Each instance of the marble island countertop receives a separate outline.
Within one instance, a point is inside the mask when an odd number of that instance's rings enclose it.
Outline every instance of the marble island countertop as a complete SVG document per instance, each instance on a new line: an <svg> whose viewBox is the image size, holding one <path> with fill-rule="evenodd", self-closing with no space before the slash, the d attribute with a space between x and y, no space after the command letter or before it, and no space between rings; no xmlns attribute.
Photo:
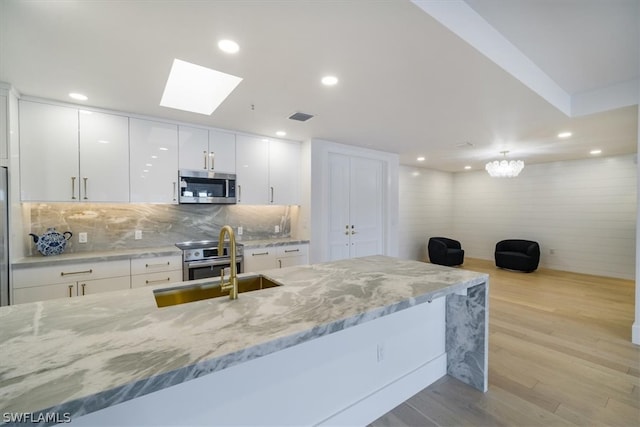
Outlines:
<svg viewBox="0 0 640 427"><path fill-rule="evenodd" d="M334 262L264 271L264 275L281 283L280 287L240 294L239 299L232 301L225 297L195 302L158 309L152 291L167 285L118 291L79 298L46 301L0 308L0 340L2 344L0 372L0 408L3 413L44 412L70 413L74 417L110 406L332 333L446 295L488 282L488 275L465 270L382 256L374 256ZM185 286L209 280L186 282Z"/></svg>

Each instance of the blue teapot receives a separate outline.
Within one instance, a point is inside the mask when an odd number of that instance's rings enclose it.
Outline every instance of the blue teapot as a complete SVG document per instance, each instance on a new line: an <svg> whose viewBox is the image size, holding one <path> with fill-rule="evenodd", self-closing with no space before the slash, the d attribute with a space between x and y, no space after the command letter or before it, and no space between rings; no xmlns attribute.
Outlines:
<svg viewBox="0 0 640 427"><path fill-rule="evenodd" d="M69 231L62 233L57 232L54 228L48 228L46 232L42 236L38 236L32 233L29 234L33 239L37 249L41 254L46 256L53 255L58 255L64 252L68 240L72 237L72 233Z"/></svg>

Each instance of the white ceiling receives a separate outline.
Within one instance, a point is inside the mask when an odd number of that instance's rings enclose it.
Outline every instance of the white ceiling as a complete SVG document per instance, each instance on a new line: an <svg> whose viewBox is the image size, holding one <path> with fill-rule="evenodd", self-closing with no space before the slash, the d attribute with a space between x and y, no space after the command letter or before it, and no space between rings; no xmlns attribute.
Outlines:
<svg viewBox="0 0 640 427"><path fill-rule="evenodd" d="M590 149L601 148L604 156L637 152L639 51L639 0L473 0L461 1L399 0L287 1L283 0L203 1L30 1L0 0L0 81L11 83L21 94L69 102L68 93L74 91L89 95L86 105L271 136L281 129L293 140L316 138L399 153L402 163L455 172L470 164L475 171L504 150L529 164L588 157ZM158 106L174 57L244 78L241 84L210 117ZM215 45L220 38L232 38L240 44L240 52L233 56L220 52ZM304 124L287 119L295 110L316 115ZM320 77L334 73L341 81L333 88L322 87ZM470 15L480 33L465 33ZM559 140L556 133L567 130L574 132L570 139ZM422 164L415 160L420 154L428 158ZM475 42L490 41L483 47Z"/></svg>

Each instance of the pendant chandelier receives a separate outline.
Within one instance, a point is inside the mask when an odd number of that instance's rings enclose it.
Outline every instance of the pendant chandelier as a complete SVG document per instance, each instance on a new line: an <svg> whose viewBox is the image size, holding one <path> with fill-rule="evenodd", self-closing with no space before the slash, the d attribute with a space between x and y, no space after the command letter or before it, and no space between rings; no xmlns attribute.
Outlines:
<svg viewBox="0 0 640 427"><path fill-rule="evenodd" d="M516 177L523 170L524 166L524 162L521 160L517 160L506 161L506 155L509 151L501 151L501 154L503 154L503 160L499 161L497 160L487 163L485 168L491 177L509 177L507 178Z"/></svg>

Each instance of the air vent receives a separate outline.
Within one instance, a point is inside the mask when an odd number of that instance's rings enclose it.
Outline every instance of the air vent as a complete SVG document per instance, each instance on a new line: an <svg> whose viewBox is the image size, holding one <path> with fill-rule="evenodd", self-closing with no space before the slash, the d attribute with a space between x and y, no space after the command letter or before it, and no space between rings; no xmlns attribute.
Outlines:
<svg viewBox="0 0 640 427"><path fill-rule="evenodd" d="M288 117L290 118L288 119L304 122L315 116L308 114L300 112L297 112Z"/></svg>
<svg viewBox="0 0 640 427"><path fill-rule="evenodd" d="M463 149L473 148L474 146L474 144L470 142L467 141L462 143L456 144L456 148Z"/></svg>

